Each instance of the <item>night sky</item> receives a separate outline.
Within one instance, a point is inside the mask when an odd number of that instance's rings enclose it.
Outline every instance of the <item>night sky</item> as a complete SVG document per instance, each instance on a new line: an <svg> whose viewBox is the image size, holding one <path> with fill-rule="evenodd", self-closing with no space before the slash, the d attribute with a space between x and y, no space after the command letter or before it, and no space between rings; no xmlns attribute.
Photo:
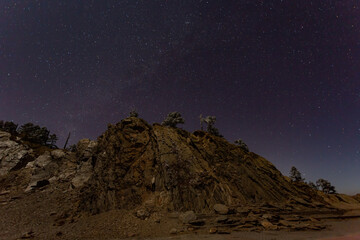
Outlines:
<svg viewBox="0 0 360 240"><path fill-rule="evenodd" d="M295 0L240 0L234 1L176 0L121 0L117 1L103 0L94 1L84 0L29 1L0 0L0 119L13 121L20 124L31 122L45 126L60 137L59 146L63 145L68 132L72 132L71 143L75 143L82 138L94 139L107 129L107 123L115 123L126 117L131 109L135 108L148 123L161 122L170 111L179 111L187 121L182 127L189 131L200 129L198 115L216 115L219 132L230 141L240 138L246 142L251 150L265 157L287 176L292 165L297 167L307 180L315 181L319 178L326 178L341 192L352 194L360 190L360 2L353 0Z"/></svg>

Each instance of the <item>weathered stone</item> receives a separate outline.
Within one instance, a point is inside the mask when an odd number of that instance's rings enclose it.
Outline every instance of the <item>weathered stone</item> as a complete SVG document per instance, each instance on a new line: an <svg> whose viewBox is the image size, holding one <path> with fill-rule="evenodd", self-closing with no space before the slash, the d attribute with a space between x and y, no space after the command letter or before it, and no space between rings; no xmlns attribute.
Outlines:
<svg viewBox="0 0 360 240"><path fill-rule="evenodd" d="M270 220L273 218L274 218L274 216L270 214L263 214L261 218L265 219Z"/></svg>
<svg viewBox="0 0 360 240"><path fill-rule="evenodd" d="M177 234L178 232L179 231L175 228L172 228L169 233L172 234Z"/></svg>
<svg viewBox="0 0 360 240"><path fill-rule="evenodd" d="M86 161L92 157L95 149L97 145L97 142L89 139L81 139L77 144L76 150L77 148L76 154L79 160L84 161Z"/></svg>
<svg viewBox="0 0 360 240"><path fill-rule="evenodd" d="M215 234L217 232L217 228L210 228L209 231L210 234Z"/></svg>
<svg viewBox="0 0 360 240"><path fill-rule="evenodd" d="M143 220L150 216L150 214L147 210L143 209L139 209L138 211L137 209L136 215L137 217Z"/></svg>
<svg viewBox="0 0 360 240"><path fill-rule="evenodd" d="M216 213L224 215L228 214L229 210L230 209L226 206L222 204L215 204L214 207L213 207Z"/></svg>
<svg viewBox="0 0 360 240"><path fill-rule="evenodd" d="M277 228L277 226L272 224L272 223L267 220L263 220L259 223L267 230L276 230Z"/></svg>
<svg viewBox="0 0 360 240"><path fill-rule="evenodd" d="M241 214L246 214L250 212L250 209L245 207L240 207L236 208L236 213Z"/></svg>
<svg viewBox="0 0 360 240"><path fill-rule="evenodd" d="M39 168L43 168L50 163L52 159L50 153L51 152L45 152L44 154L39 156L39 157L35 159L34 163L30 165L29 163L27 166L31 166L31 165Z"/></svg>
<svg viewBox="0 0 360 240"><path fill-rule="evenodd" d="M224 216L220 216L218 217L214 220L218 223L225 223L228 219L228 217Z"/></svg>
<svg viewBox="0 0 360 240"><path fill-rule="evenodd" d="M77 188L84 186L85 183L89 180L93 173L93 168L90 161L86 161L88 162L81 162L80 165L77 170L74 178L73 178L71 182L74 187Z"/></svg>
<svg viewBox="0 0 360 240"><path fill-rule="evenodd" d="M32 231L28 231L30 232L23 233L21 237L21 239L30 239L34 238L34 232Z"/></svg>
<svg viewBox="0 0 360 240"><path fill-rule="evenodd" d="M313 222L319 222L319 220L315 218L311 217L309 217L309 220Z"/></svg>
<svg viewBox="0 0 360 240"><path fill-rule="evenodd" d="M279 225L281 225L287 227L292 226L292 223L286 220L279 220Z"/></svg>
<svg viewBox="0 0 360 240"><path fill-rule="evenodd" d="M65 152L62 150L59 149L51 151L51 156L56 160L60 159L64 157L65 157Z"/></svg>
<svg viewBox="0 0 360 240"><path fill-rule="evenodd" d="M187 224L192 221L195 221L197 218L196 214L192 211L188 211L180 215L179 219L180 219L182 223Z"/></svg>
<svg viewBox="0 0 360 240"><path fill-rule="evenodd" d="M0 176L2 176L6 174L17 166L21 165L24 161L26 161L24 165L25 166L27 162L26 156L27 156L33 151L27 147L27 146L19 144L17 142L10 140L11 135L10 134L6 132L0 131Z"/></svg>

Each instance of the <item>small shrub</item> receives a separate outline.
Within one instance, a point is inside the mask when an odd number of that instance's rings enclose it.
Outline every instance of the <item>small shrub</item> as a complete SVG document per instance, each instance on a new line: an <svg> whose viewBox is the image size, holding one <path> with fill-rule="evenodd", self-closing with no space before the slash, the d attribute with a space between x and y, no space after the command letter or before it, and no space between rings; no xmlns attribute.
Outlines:
<svg viewBox="0 0 360 240"><path fill-rule="evenodd" d="M17 133L17 129L18 125L10 121L5 121L7 122L1 121L0 122L0 129L4 131L8 132L12 134L16 134Z"/></svg>
<svg viewBox="0 0 360 240"><path fill-rule="evenodd" d="M185 122L180 113L178 112L170 112L162 123L162 125L166 126L175 127L176 127L177 124L184 124Z"/></svg>
<svg viewBox="0 0 360 240"><path fill-rule="evenodd" d="M239 139L234 142L234 143L240 146L240 148L244 150L245 152L249 152L249 148L248 148L247 144L240 139Z"/></svg>
<svg viewBox="0 0 360 240"><path fill-rule="evenodd" d="M206 118L202 118L200 119L201 125L204 121L207 125L207 132L213 135L221 137L223 136L220 134L218 129L214 126L216 121L216 117L214 116L207 116Z"/></svg>
<svg viewBox="0 0 360 240"><path fill-rule="evenodd" d="M317 185L312 182L310 180L308 184L312 189L317 190L318 190L318 187L316 186Z"/></svg>
<svg viewBox="0 0 360 240"><path fill-rule="evenodd" d="M297 168L293 166L290 171L290 177L291 181L296 182L305 182L303 181L306 179L302 178L301 174L297 169Z"/></svg>
<svg viewBox="0 0 360 240"><path fill-rule="evenodd" d="M137 117L140 115L135 111L137 110L133 110L129 113L129 117Z"/></svg>

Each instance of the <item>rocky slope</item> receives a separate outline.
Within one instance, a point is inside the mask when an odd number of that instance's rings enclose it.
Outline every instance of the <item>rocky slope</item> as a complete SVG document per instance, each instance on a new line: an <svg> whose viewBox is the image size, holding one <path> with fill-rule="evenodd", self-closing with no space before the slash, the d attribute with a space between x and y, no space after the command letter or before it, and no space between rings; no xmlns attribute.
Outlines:
<svg viewBox="0 0 360 240"><path fill-rule="evenodd" d="M25 232L24 236L32 237L34 233L40 239L52 239L55 235L64 239L72 239L81 236L108 238L136 236L162 236L171 233L191 232L197 229L213 232L288 229L323 229L322 225L307 216L297 216L302 214L319 213L343 214L344 209L360 208L358 197L351 197L344 195L326 195L311 189L305 184L295 184L281 174L270 162L254 153L248 152L222 138L211 135L203 131L187 132L183 130L155 124L151 126L142 119L131 117L123 120L115 125L109 125L107 131L95 141L84 139L78 143L76 153L58 149L52 149L27 142L5 132L0 132L0 214L7 217L0 220L0 238L15 239L20 235L19 231ZM219 214L228 215L219 218Z"/></svg>
<svg viewBox="0 0 360 240"><path fill-rule="evenodd" d="M147 203L167 208L172 211L178 211L193 210L197 212L205 212L212 211L212 207L218 203L229 205L244 205L252 203L281 203L285 204L294 199L302 199L311 205L310 196L298 189L284 178L280 172L269 162L263 158L253 153L249 153L219 137L214 136L202 131L197 131L192 134L180 129L157 125L151 126L141 119L135 118L128 118L115 125L110 125L108 129L98 140L98 147L94 155L94 175L84 190L80 207L84 210L88 210L96 213L119 208L132 208Z"/></svg>

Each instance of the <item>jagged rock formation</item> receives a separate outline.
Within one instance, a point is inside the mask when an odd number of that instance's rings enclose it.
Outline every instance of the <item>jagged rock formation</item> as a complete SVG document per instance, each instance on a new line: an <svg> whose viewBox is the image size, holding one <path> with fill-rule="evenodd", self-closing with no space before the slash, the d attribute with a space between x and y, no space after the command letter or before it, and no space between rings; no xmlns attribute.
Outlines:
<svg viewBox="0 0 360 240"><path fill-rule="evenodd" d="M81 140L78 144L78 152L74 153L59 149L52 149L48 147L23 141L19 138L17 138L6 132L0 131L0 175L2 184L1 188L17 189L21 189L26 192L51 184L56 184L59 182L69 182L71 188L80 188L88 181L93 173L92 160L92 152L97 142L86 139Z"/></svg>
<svg viewBox="0 0 360 240"><path fill-rule="evenodd" d="M21 168L23 164L21 163L29 161L28 159L30 154L32 153L32 149L24 145L22 145L11 139L11 134L7 132L0 131L0 176L4 176L5 175L12 170Z"/></svg>
<svg viewBox="0 0 360 240"><path fill-rule="evenodd" d="M115 125L109 125L108 130L98 138L98 144L94 159L94 174L85 188L82 197L80 209L97 213L119 208L134 208L148 202L152 202L154 206L167 208L172 211L179 211L192 210L198 212L210 212L215 204L221 203L229 206L233 205L257 203L280 203L285 204L291 201L296 202L301 200L301 204L310 206L312 201L310 196L296 188L294 184L286 180L282 175L270 162L255 154L247 152L239 147L229 143L224 139L202 131L197 131L192 134L180 129L163 126L156 124L151 126L141 119L132 117L126 119Z"/></svg>

